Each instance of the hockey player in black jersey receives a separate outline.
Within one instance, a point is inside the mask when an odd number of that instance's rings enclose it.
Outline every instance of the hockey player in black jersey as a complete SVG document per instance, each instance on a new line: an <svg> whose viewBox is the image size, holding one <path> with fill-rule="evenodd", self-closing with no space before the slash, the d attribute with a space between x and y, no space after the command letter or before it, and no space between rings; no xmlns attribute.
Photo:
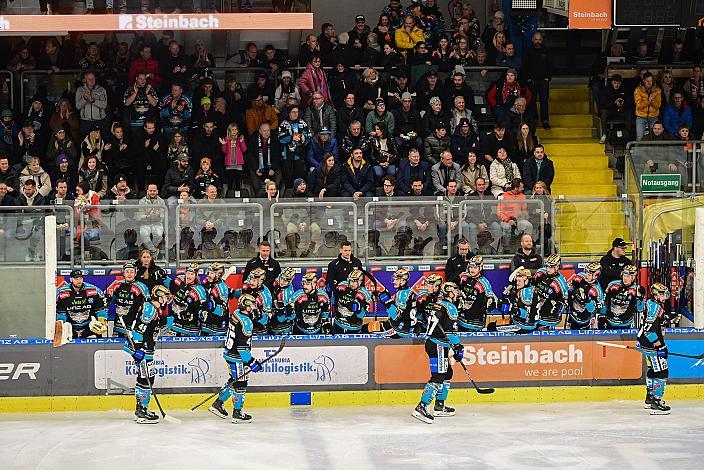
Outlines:
<svg viewBox="0 0 704 470"><path fill-rule="evenodd" d="M236 424L250 422L252 417L243 411L249 372L259 372L262 368L261 363L251 355L251 343L253 332L253 319L258 313L258 302L251 294L242 294L238 300L238 307L230 316L228 331L223 354L230 370L231 379L228 386L222 390L209 409L210 412L223 419L227 418L228 414L224 407L224 403L232 396L233 408L232 422Z"/></svg>
<svg viewBox="0 0 704 470"><path fill-rule="evenodd" d="M596 316L603 307L604 301L604 294L598 281L599 276L601 272L601 265L595 262L591 262L585 267L584 272L572 275L568 281L569 291L568 298L569 314L565 329L579 330L586 329L594 329L596 326Z"/></svg>
<svg viewBox="0 0 704 470"><path fill-rule="evenodd" d="M537 326L537 307L534 301L534 288L531 284L532 274L530 270L519 266L509 277L509 283L504 290L504 295L499 302L499 309L503 316L509 315L512 324L497 327L493 321L487 328L488 331L498 331L511 332L519 334L529 333L535 330Z"/></svg>
<svg viewBox="0 0 704 470"><path fill-rule="evenodd" d="M559 255L554 254L547 257L544 262L544 268L539 269L534 275L532 280L532 284L534 288L534 301L536 305L538 315L537 320L538 327L552 328L556 327L561 321L565 308L569 289L565 278L559 271L561 264L561 259Z"/></svg>
<svg viewBox="0 0 704 470"><path fill-rule="evenodd" d="M218 262L213 262L208 266L206 278L203 281L202 286L206 293L208 299L205 308L201 308L201 331L204 336L222 336L226 334L229 308L228 303L231 296L231 290L227 285L223 279L225 270L224 265Z"/></svg>
<svg viewBox="0 0 704 470"><path fill-rule="evenodd" d="M440 291L443 281L442 277L439 275L434 273L429 275L425 278L425 283L426 289L420 292L417 297L416 304L416 324L414 330L419 333L424 333L427 328L428 309L436 302L440 299L442 295Z"/></svg>
<svg viewBox="0 0 704 470"><path fill-rule="evenodd" d="M147 286L143 283L136 280L136 266L134 262L129 261L123 264L123 273L124 279L119 281L116 287L114 288L110 297L110 304L115 305L115 313L117 317L114 324L114 330L119 337L124 337L128 331L122 326L123 322L129 330L135 322L137 314L141 309L144 303L148 301L149 297L149 292Z"/></svg>
<svg viewBox="0 0 704 470"><path fill-rule="evenodd" d="M268 325L272 312L272 297L269 288L264 284L266 276L266 271L261 268L255 268L250 273L240 289L236 290L234 294L236 298L243 294L248 294L253 296L257 301L257 308L253 321L254 335L265 335L268 331Z"/></svg>
<svg viewBox="0 0 704 470"><path fill-rule="evenodd" d="M191 263L184 274L178 276L170 283L169 288L173 296L172 311L174 319L173 325L171 329L179 336L198 336L200 332L201 328L200 322L203 308L207 308L207 295L205 290L200 283L198 276L199 267L197 263Z"/></svg>
<svg viewBox="0 0 704 470"><path fill-rule="evenodd" d="M323 290L318 288L318 280L316 274L311 272L304 275L302 279L302 289L295 292L292 301L295 314L294 332L297 334L305 334L309 335L323 333L329 334L331 332L330 313L330 301L327 293Z"/></svg>
<svg viewBox="0 0 704 470"><path fill-rule="evenodd" d="M124 350L133 357L137 366L137 376L135 388L136 405L135 416L135 421L140 424L153 424L159 421L158 415L147 409L152 395L151 387L154 383L155 371L152 365L155 345L159 335L161 324L161 319L171 299L169 289L163 286L158 285L153 288L149 301L141 304L132 326L127 326L129 335L132 340L125 343Z"/></svg>
<svg viewBox="0 0 704 470"><path fill-rule="evenodd" d="M426 305L426 309L428 325L426 335L425 350L429 358L430 372L430 378L424 388L420 401L411 416L431 425L435 417L454 416L455 410L445 404L450 388L450 381L453 375L453 371L450 362L450 355L458 362L463 358L464 350L457 334L457 323L458 313L454 303L459 298L459 290L456 284L447 282L442 285L442 297L433 302ZM435 403L432 412L428 408L434 399Z"/></svg>
<svg viewBox="0 0 704 470"><path fill-rule="evenodd" d="M292 333L295 316L295 312L293 306L293 300L295 292L292 284L295 274L295 270L290 267L284 267L281 272L273 283L271 292L272 298L272 316L269 325L271 334L280 335L286 335Z"/></svg>
<svg viewBox="0 0 704 470"><path fill-rule="evenodd" d="M497 303L497 300L490 283L483 273L483 258L480 256L474 256L468 261L467 271L460 274L458 286L460 290L458 325L459 331L480 331L485 328L487 315Z"/></svg>
<svg viewBox="0 0 704 470"><path fill-rule="evenodd" d="M350 272L346 281L341 282L334 288L332 302L334 307L333 326L333 333L348 334L358 333L362 330L364 317L365 317L371 303L371 295L364 286L364 274L360 269L355 269Z"/></svg>
<svg viewBox="0 0 704 470"><path fill-rule="evenodd" d="M57 318L57 328L64 331L69 328L72 332L70 339L99 337L107 333L107 315L105 298L101 289L89 283L84 283L83 274L80 269L73 269L70 274L70 283L61 287L57 291L56 306Z"/></svg>
<svg viewBox="0 0 704 470"><path fill-rule="evenodd" d="M643 311L645 307L644 294L642 288L635 283L637 268L632 265L626 265L623 269L621 275L621 280L612 281L607 286L605 292L605 304L603 310L603 315L599 317L598 325L600 329L628 329L633 327L635 320Z"/></svg>
<svg viewBox="0 0 704 470"><path fill-rule="evenodd" d="M652 286L650 291L651 297L647 302L645 310L642 315L641 326L637 335L638 345L645 357L648 369L646 376L646 386L647 390L645 404L646 409L650 409L651 415L669 414L671 407L665 404L663 398L668 375L668 351L663 334L664 324L668 321L664 307L665 303L670 297L670 292L665 285L657 283Z"/></svg>
<svg viewBox="0 0 704 470"><path fill-rule="evenodd" d="M381 324L381 332L386 335L393 338L404 338L413 336L413 330L416 320L416 295L411 289L408 283L410 276L409 269L402 267L397 270L393 275L393 284L396 291L392 296L386 291L379 292L379 298L384 304L387 311L388 319Z"/></svg>

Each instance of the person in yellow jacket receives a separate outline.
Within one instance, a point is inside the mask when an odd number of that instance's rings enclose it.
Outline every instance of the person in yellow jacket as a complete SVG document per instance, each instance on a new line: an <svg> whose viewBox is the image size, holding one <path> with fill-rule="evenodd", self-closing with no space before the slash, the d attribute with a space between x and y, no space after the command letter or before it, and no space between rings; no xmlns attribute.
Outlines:
<svg viewBox="0 0 704 470"><path fill-rule="evenodd" d="M425 39L423 30L417 26L413 16L407 15L404 19L403 27L396 30L394 37L396 47L401 54L405 56L412 51L416 43L424 41Z"/></svg>
<svg viewBox="0 0 704 470"><path fill-rule="evenodd" d="M645 134L647 130L651 129L652 127L659 118L659 114L662 100L662 91L654 82L653 73L647 72L642 75L642 83L635 89L634 93L636 122L636 132L637 140L641 140Z"/></svg>

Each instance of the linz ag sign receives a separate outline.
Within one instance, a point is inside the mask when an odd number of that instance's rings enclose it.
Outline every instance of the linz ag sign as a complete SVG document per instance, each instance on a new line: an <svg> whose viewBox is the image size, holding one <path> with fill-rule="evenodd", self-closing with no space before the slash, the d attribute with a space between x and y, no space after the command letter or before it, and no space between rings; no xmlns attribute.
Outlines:
<svg viewBox="0 0 704 470"><path fill-rule="evenodd" d="M681 180L681 174L641 174L641 186L642 192L656 192L660 193L665 192L676 192L680 190Z"/></svg>

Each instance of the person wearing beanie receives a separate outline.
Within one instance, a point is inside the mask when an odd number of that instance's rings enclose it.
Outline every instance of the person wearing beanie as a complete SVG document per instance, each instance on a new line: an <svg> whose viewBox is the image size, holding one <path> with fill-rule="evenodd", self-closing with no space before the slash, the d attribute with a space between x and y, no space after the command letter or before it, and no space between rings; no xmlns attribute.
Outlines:
<svg viewBox="0 0 704 470"><path fill-rule="evenodd" d="M313 197L308 190L306 181L302 178L296 178L293 182L293 198Z"/></svg>
<svg viewBox="0 0 704 470"><path fill-rule="evenodd" d="M504 77L498 80L489 90L487 94L487 101L493 108L498 121L507 121L510 117L510 111L517 97L524 97L529 105L532 103L532 92L518 80L518 72L514 69L508 69Z"/></svg>

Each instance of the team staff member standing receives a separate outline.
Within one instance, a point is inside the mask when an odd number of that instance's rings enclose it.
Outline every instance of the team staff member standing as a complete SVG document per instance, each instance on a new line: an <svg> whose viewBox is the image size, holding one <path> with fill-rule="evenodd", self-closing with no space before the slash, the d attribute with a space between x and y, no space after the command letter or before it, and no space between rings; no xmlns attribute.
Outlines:
<svg viewBox="0 0 704 470"><path fill-rule="evenodd" d="M599 283L603 290L608 286L610 282L621 279L621 274L625 266L633 264L630 259L626 255L627 244L623 238L615 238L612 243L612 249L601 258L600 262L602 270L601 275L599 278Z"/></svg>
<svg viewBox="0 0 704 470"><path fill-rule="evenodd" d="M458 243L458 247L457 254L449 258L446 263L445 271L446 281L451 282L458 283L461 274L466 271L471 256L469 248L469 244L467 240L463 238Z"/></svg>
<svg viewBox="0 0 704 470"><path fill-rule="evenodd" d="M348 241L343 241L340 248L340 253L337 258L330 262L327 269L326 280L329 292L335 292L339 283L346 281L350 273L355 269L364 270L360 260L352 255L352 244Z"/></svg>
<svg viewBox="0 0 704 470"><path fill-rule="evenodd" d="M265 272L265 278L264 283L270 290L273 286L274 282L278 277L281 272L280 263L271 256L271 244L266 240L259 243L259 254L248 261L245 267L242 279L245 280L249 277L250 272L257 268L262 268Z"/></svg>

